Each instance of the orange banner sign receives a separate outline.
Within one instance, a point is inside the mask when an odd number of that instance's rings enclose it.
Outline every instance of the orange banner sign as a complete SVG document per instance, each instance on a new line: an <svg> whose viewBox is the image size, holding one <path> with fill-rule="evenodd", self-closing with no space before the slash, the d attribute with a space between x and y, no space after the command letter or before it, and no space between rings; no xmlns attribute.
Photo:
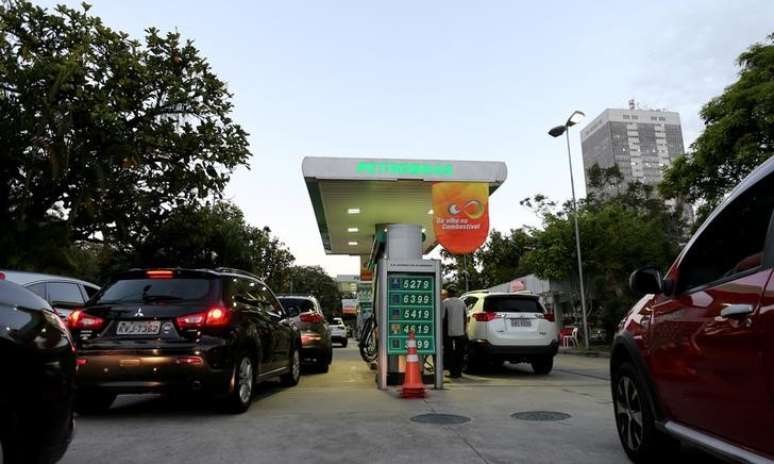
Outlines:
<svg viewBox="0 0 774 464"><path fill-rule="evenodd" d="M488 183L438 182L432 185L433 225L435 234L440 244L448 251L453 254L465 254L474 252L484 243L488 235L489 229L488 200L489 187Z"/></svg>

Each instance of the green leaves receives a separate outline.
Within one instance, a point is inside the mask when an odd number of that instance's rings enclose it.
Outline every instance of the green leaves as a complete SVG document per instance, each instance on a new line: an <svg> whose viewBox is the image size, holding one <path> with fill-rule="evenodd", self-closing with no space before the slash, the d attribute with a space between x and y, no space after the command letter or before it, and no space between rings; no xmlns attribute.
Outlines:
<svg viewBox="0 0 774 464"><path fill-rule="evenodd" d="M739 56L738 63L741 68L738 81L726 88L723 94L713 99L702 108L701 114L706 126L704 131L693 144L689 153L677 159L665 173L665 178L660 187L662 194L669 198L681 198L691 202L706 202L704 212L717 205L730 190L756 167L774 154L774 33L768 37L766 42L755 44Z"/></svg>
<svg viewBox="0 0 774 464"><path fill-rule="evenodd" d="M298 295L311 295L316 297L320 303L325 315L329 318L340 309L342 296L339 292L336 281L325 272L321 266L293 266L287 269L287 279L280 285L273 287L274 291L280 291L284 293Z"/></svg>
<svg viewBox="0 0 774 464"><path fill-rule="evenodd" d="M293 264L294 257L281 241L272 235L270 229L254 227L247 223L241 210L229 202L216 202L210 205L184 205L174 209L162 223L150 230L146 238L134 250L130 250L125 258L118 261L127 261L129 266L174 266L200 268L231 267L242 269L254 273L274 288L280 288L287 277L288 268Z"/></svg>
<svg viewBox="0 0 774 464"><path fill-rule="evenodd" d="M142 43L104 26L99 18L88 15L90 6L84 2L81 11L59 5L52 12L20 0L0 7L0 141L0 222L5 225L3 242L25 244L24 232L34 224L54 224L70 244L97 239L118 250L136 248L178 207L202 204L219 199L235 167L246 165L249 155L246 132L231 119L231 94L190 41L182 41L179 33L163 33L150 27ZM36 250L10 246L0 249L0 266L34 254Z"/></svg>

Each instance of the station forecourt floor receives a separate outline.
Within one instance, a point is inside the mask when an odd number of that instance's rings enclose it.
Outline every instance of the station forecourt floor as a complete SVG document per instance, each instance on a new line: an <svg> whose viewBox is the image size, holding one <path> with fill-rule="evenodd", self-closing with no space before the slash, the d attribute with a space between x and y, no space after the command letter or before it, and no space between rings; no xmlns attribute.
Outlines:
<svg viewBox="0 0 774 464"><path fill-rule="evenodd" d="M429 390L426 399L406 400L398 398L395 386L384 392L375 388L374 374L360 358L355 342L344 348L335 348L332 369L326 374L306 373L295 388L283 388L272 382L259 387L252 408L243 415L224 415L197 398L169 399L153 396L121 396L110 410L102 415L78 417L76 436L62 462L66 464L85 463L297 463L621 463L628 462L618 441L613 418L606 359L559 354L552 374L536 376L527 365L510 366L478 376L464 375L462 379L446 380L443 391ZM412 417L428 413L451 414L467 417L471 421L453 426L411 422ZM528 421L511 418L512 413L529 411L561 412L571 417L556 421ZM676 462L716 462L698 451L688 449Z"/></svg>

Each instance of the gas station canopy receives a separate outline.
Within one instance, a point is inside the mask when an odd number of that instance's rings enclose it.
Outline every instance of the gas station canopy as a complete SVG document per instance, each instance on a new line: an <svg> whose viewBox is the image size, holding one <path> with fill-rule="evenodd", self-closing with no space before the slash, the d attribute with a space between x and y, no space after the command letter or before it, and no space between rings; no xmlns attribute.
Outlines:
<svg viewBox="0 0 774 464"><path fill-rule="evenodd" d="M384 227L389 224L417 224L423 228L424 236L422 246L425 253L430 251L437 245L432 224L433 215L431 187L433 182L484 182L489 184L489 193L494 192L507 178L507 166L502 162L434 160L382 159L307 157L303 160L302 170L314 209L318 227L326 254L357 255L369 255L377 227Z"/></svg>

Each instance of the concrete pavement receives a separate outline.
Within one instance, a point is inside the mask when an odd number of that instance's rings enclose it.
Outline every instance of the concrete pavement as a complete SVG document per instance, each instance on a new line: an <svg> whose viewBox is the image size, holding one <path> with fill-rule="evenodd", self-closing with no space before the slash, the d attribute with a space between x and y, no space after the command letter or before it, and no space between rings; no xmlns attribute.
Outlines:
<svg viewBox="0 0 774 464"><path fill-rule="evenodd" d="M431 391L425 400L399 400L395 391L381 392L375 388L374 375L360 359L356 347L336 348L330 373L305 375L298 386L286 390L273 383L259 387L254 404L247 413L235 416L221 414L206 405L144 396L121 396L110 411L102 415L79 418L76 437L62 463L260 463L264 462L377 463L619 463L628 462L618 442L613 419L606 360L558 355L554 372L546 376L535 376L527 366L508 366L486 375L470 376L445 384L445 391ZM438 425L414 423L409 418L426 412L464 415L472 420L461 425ZM511 413L537 410L569 413L569 419L553 422L535 422L512 419ZM690 451L680 461L708 462L704 456Z"/></svg>

